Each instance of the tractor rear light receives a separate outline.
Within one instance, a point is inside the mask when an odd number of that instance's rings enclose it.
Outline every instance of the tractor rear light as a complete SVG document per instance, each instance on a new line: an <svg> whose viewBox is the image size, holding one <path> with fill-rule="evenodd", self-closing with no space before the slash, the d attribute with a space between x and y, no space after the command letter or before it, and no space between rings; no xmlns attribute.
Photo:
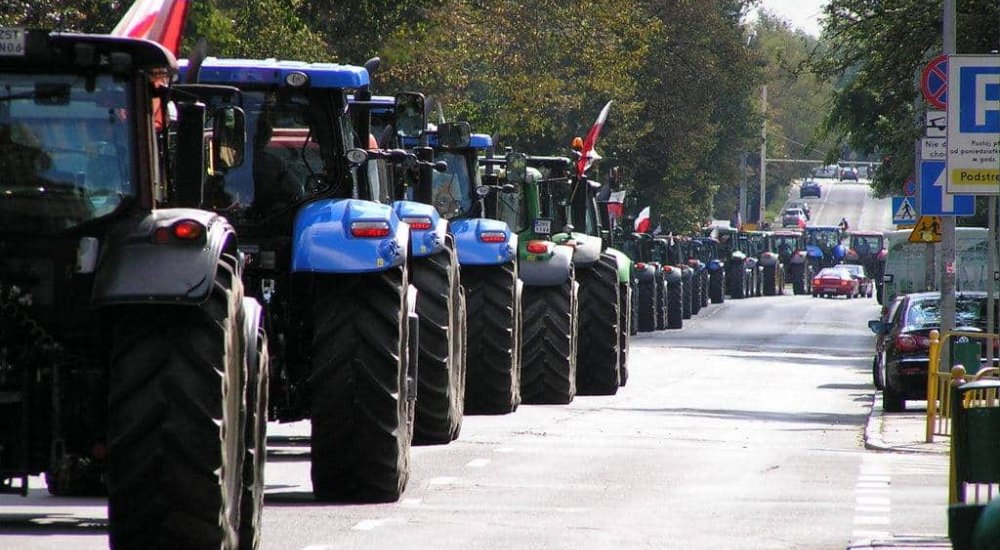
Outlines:
<svg viewBox="0 0 1000 550"><path fill-rule="evenodd" d="M204 234L204 226L198 222L191 220L182 220L175 223L172 228L173 230L173 234L177 239L190 241L201 238Z"/></svg>
<svg viewBox="0 0 1000 550"><path fill-rule="evenodd" d="M405 217L401 219L408 224L412 230L429 230L432 226L432 220L428 217L425 216L421 217Z"/></svg>
<svg viewBox="0 0 1000 550"><path fill-rule="evenodd" d="M908 335L899 335L894 342L894 347L898 352L909 353L917 351L919 347L917 340L913 337Z"/></svg>
<svg viewBox="0 0 1000 550"><path fill-rule="evenodd" d="M663 267L663 271L668 274L672 272L674 268L673 267L668 265Z"/></svg>
<svg viewBox="0 0 1000 550"><path fill-rule="evenodd" d="M646 264L642 262L638 262L633 266L638 270L643 270L646 268Z"/></svg>
<svg viewBox="0 0 1000 550"><path fill-rule="evenodd" d="M485 231L480 233L479 237L482 242L491 243L501 243L506 240L506 236L504 232L498 231Z"/></svg>
<svg viewBox="0 0 1000 550"><path fill-rule="evenodd" d="M171 241L172 232L170 228L166 227L160 227L155 230L152 239L154 243L159 244L163 244Z"/></svg>
<svg viewBox="0 0 1000 550"><path fill-rule="evenodd" d="M548 244L544 241L529 241L526 246L526 251L531 254L543 254L548 252Z"/></svg>
<svg viewBox="0 0 1000 550"><path fill-rule="evenodd" d="M390 226L388 222L382 221L356 221L351 223L350 227L352 236L360 238L379 238L388 236L390 233Z"/></svg>

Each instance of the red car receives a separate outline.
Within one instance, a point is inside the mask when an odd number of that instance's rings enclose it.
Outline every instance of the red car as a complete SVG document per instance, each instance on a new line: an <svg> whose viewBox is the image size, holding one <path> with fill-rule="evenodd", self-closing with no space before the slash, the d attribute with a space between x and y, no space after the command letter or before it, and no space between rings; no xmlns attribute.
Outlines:
<svg viewBox="0 0 1000 550"><path fill-rule="evenodd" d="M848 271L841 267L831 267L823 269L813 277L811 293L813 297L831 297L841 295L845 296L850 299L856 296L859 291L859 281Z"/></svg>

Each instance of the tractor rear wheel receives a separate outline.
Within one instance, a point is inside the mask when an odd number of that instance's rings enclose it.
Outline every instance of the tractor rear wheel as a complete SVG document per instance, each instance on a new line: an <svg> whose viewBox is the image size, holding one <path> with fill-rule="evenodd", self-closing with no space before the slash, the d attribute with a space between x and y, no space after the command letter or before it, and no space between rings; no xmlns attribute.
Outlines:
<svg viewBox="0 0 1000 550"><path fill-rule="evenodd" d="M691 311L692 315L697 315L700 311L702 307L702 295L704 291L701 282L701 275L693 271L691 281L691 292L692 296L691 305Z"/></svg>
<svg viewBox="0 0 1000 550"><path fill-rule="evenodd" d="M256 550L260 547L264 493L264 469L266 461L266 439L269 387L269 358L267 336L262 324L258 324L257 334L246 333L248 373L245 408L247 415L245 430L246 449L244 458L242 492L240 503L239 546L240 550ZM247 312L261 310L251 307L244 307Z"/></svg>
<svg viewBox="0 0 1000 550"><path fill-rule="evenodd" d="M312 436L312 481L315 498L322 501L391 502L398 500L408 482L410 448L412 437L407 357L410 341L407 301L408 273L405 266L378 273L319 278L316 282L310 387Z"/></svg>
<svg viewBox="0 0 1000 550"><path fill-rule="evenodd" d="M620 385L625 387L628 377L628 356L630 344L630 337L633 333L631 328L632 310L633 299L631 286L627 283L619 282L619 363Z"/></svg>
<svg viewBox="0 0 1000 550"><path fill-rule="evenodd" d="M776 295L778 286L777 279L777 265L768 265L763 267L763 295L768 296L772 296Z"/></svg>
<svg viewBox="0 0 1000 550"><path fill-rule="evenodd" d="M617 262L614 256L602 255L599 261L577 272L579 284L579 318L580 328L576 377L577 393L581 395L614 395L620 386L619 353L620 312Z"/></svg>
<svg viewBox="0 0 1000 550"><path fill-rule="evenodd" d="M522 399L524 403L545 404L566 404L572 401L576 393L577 303L577 283L572 275L566 282L553 286L526 286L523 291L523 341L521 383Z"/></svg>
<svg viewBox="0 0 1000 550"><path fill-rule="evenodd" d="M792 264L790 267L790 275L792 282L794 295L802 295L807 294L805 264Z"/></svg>
<svg viewBox="0 0 1000 550"><path fill-rule="evenodd" d="M675 281L671 281L667 286L667 299L669 311L667 317L667 324L666 328L673 329L681 329L683 326L683 279L679 278Z"/></svg>
<svg viewBox="0 0 1000 550"><path fill-rule="evenodd" d="M720 269L712 271L709 276L709 294L711 303L716 304L724 303L725 299L725 277L724 272Z"/></svg>
<svg viewBox="0 0 1000 550"><path fill-rule="evenodd" d="M684 320L689 320L692 316L692 309L693 296L692 289L693 278L688 271L688 275L686 277L682 271L682 315Z"/></svg>
<svg viewBox="0 0 1000 550"><path fill-rule="evenodd" d="M467 367L465 393L465 414L507 414L515 411L520 401L520 345L518 319L520 305L517 296L517 276L515 262L495 266L466 266L462 268L462 279L466 292L468 316L468 345L466 356Z"/></svg>
<svg viewBox="0 0 1000 550"><path fill-rule="evenodd" d="M466 377L464 343L464 313L462 306L459 266L454 248L446 247L439 253L417 259L411 263L411 282L417 289L417 310L420 326L418 370L418 387L416 403L416 417L413 429L413 441L414 445L446 444L458 437L462 423Z"/></svg>
<svg viewBox="0 0 1000 550"><path fill-rule="evenodd" d="M206 301L199 306L126 306L114 312L109 387L108 509L110 546L117 548L233 548L237 543L244 454L243 396L244 373L243 289L234 258L225 255L217 267L214 285Z"/></svg>
<svg viewBox="0 0 1000 550"><path fill-rule="evenodd" d="M652 332L657 330L657 318L660 299L657 294L657 283L654 277L653 280L638 282L636 291L637 313L637 332Z"/></svg>

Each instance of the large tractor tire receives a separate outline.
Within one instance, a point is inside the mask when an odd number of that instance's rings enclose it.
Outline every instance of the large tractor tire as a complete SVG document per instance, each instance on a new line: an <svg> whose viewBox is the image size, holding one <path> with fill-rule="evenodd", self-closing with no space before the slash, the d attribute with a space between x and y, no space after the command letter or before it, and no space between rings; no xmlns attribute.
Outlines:
<svg viewBox="0 0 1000 550"><path fill-rule="evenodd" d="M666 328L673 329L681 329L683 326L683 278L667 285L668 320Z"/></svg>
<svg viewBox="0 0 1000 550"><path fill-rule="evenodd" d="M465 313L462 306L459 266L454 248L446 247L442 252L414 260L411 265L411 282L417 289L417 311L420 325L419 332L418 387L416 403L416 416L413 428L413 445L447 444L458 437L462 423L466 379L464 342L465 336Z"/></svg>
<svg viewBox="0 0 1000 550"><path fill-rule="evenodd" d="M315 288L311 375L310 379L312 438L312 480L314 495L319 501L390 502L398 500L408 482L412 433L412 415L407 355L411 340L407 301L408 273L405 266L379 273L319 278Z"/></svg>
<svg viewBox="0 0 1000 550"><path fill-rule="evenodd" d="M629 295L630 297L630 316L629 335L634 337L638 332L638 323L639 314L638 299L638 281L634 280L628 285L630 289Z"/></svg>
<svg viewBox="0 0 1000 550"><path fill-rule="evenodd" d="M523 315L523 338L521 384L521 395L524 403L541 404L566 404L572 401L576 393L577 325L577 285L572 275L565 283L553 286L525 286L522 297Z"/></svg>
<svg viewBox="0 0 1000 550"><path fill-rule="evenodd" d="M512 262L497 266L467 266L462 268L462 281L466 291L468 318L468 346L466 352L466 363L465 414L507 414L515 411L520 401L520 335L518 317L520 306L517 294L517 280L516 265Z"/></svg>
<svg viewBox="0 0 1000 550"><path fill-rule="evenodd" d="M700 311L702 307L702 295L704 291L701 282L701 275L693 271L691 281L691 293L692 297L691 302L691 311L692 315L697 315Z"/></svg>
<svg viewBox="0 0 1000 550"><path fill-rule="evenodd" d="M710 273L709 278L709 296L712 304L720 304L725 302L725 273L720 269Z"/></svg>
<svg viewBox="0 0 1000 550"><path fill-rule="evenodd" d="M775 296L778 292L778 274L777 265L767 265L763 267L763 295L768 296Z"/></svg>
<svg viewBox="0 0 1000 550"><path fill-rule="evenodd" d="M747 281L746 270L742 265L735 265L726 270L729 275L729 294L732 299L744 299L747 295L747 290L746 285Z"/></svg>
<svg viewBox="0 0 1000 550"><path fill-rule="evenodd" d="M628 359L630 343L630 336L633 334L631 326L633 301L631 285L628 283L619 283L619 362L620 386L625 386L628 378Z"/></svg>
<svg viewBox="0 0 1000 550"><path fill-rule="evenodd" d="M792 264L790 267L790 276L792 281L793 291L793 295L803 295L808 293L806 282L806 278L807 276L805 268L805 264Z"/></svg>
<svg viewBox="0 0 1000 550"><path fill-rule="evenodd" d="M246 447L243 468L242 493L240 503L239 546L240 550L256 550L260 547L264 493L264 469L266 461L266 439L269 387L269 356L267 338L263 325L259 324L255 335L246 331L248 373L245 402L246 415L245 434ZM248 313L257 308L244 307Z"/></svg>
<svg viewBox="0 0 1000 550"><path fill-rule="evenodd" d="M711 302L709 295L710 293L710 273L706 270L702 270L700 277L701 285L700 283L701 291L701 307L704 308L708 306Z"/></svg>
<svg viewBox="0 0 1000 550"><path fill-rule="evenodd" d="M637 313L637 332L652 332L657 330L657 319L659 307L658 284L655 278L653 280L644 282L638 282L636 291Z"/></svg>
<svg viewBox="0 0 1000 550"><path fill-rule="evenodd" d="M685 271L690 275L684 276L682 271L682 278L683 282L682 287L682 315L684 320L687 320L691 318L693 314L693 306L692 308L693 296L692 290L693 282L693 278L690 271Z"/></svg>
<svg viewBox="0 0 1000 550"><path fill-rule="evenodd" d="M120 549L177 548L203 549L236 548L238 534L244 458L244 331L243 288L231 256L224 256L218 265L214 286L206 301L199 306L128 306L114 312L109 384L108 465L108 506L110 547Z"/></svg>
<svg viewBox="0 0 1000 550"><path fill-rule="evenodd" d="M602 255L599 261L576 272L579 285L579 324L580 328L576 376L577 393L581 395L614 395L620 386L620 338L620 310L617 262L614 256Z"/></svg>
<svg viewBox="0 0 1000 550"><path fill-rule="evenodd" d="M669 308L667 300L668 294L666 278L661 271L654 279L656 288L656 319L655 330L664 330L668 328L668 320Z"/></svg>

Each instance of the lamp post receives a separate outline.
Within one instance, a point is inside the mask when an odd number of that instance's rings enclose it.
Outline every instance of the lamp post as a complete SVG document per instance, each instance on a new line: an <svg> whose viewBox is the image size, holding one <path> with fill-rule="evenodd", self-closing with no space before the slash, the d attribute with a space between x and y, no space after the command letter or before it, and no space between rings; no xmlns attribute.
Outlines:
<svg viewBox="0 0 1000 550"><path fill-rule="evenodd" d="M761 134L760 169L760 193L759 198L758 227L762 228L765 220L766 196L766 150L767 128L767 84L762 84L762 116L763 120Z"/></svg>

